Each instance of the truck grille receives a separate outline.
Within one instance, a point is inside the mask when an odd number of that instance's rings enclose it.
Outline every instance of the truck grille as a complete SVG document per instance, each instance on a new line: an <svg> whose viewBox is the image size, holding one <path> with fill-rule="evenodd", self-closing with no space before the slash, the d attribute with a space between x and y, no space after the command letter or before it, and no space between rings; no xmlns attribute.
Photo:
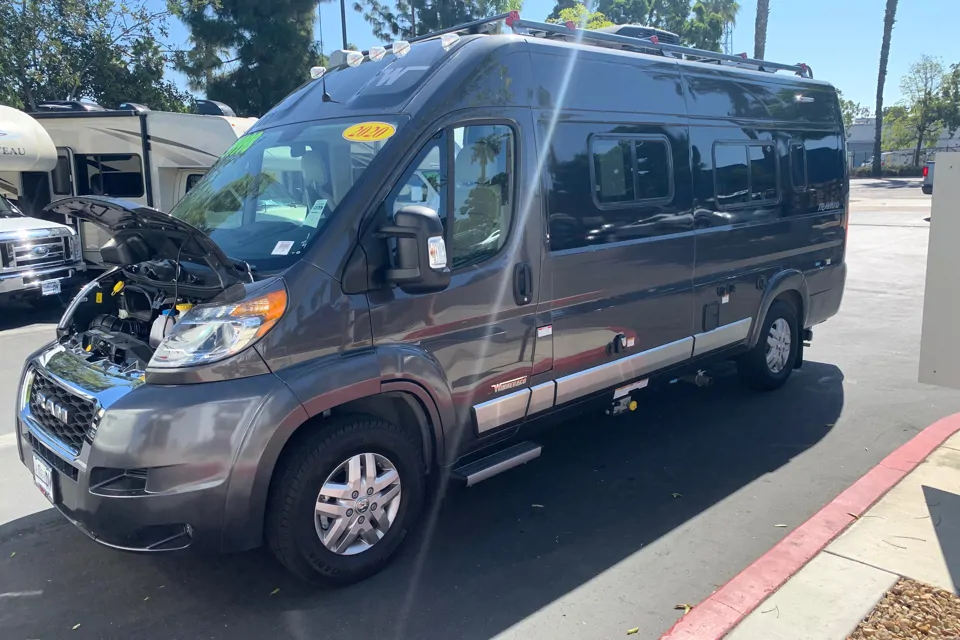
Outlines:
<svg viewBox="0 0 960 640"><path fill-rule="evenodd" d="M17 240L4 242L0 248L3 271L28 271L36 269L55 267L68 262L71 258L71 242L77 241L69 236Z"/></svg>
<svg viewBox="0 0 960 640"><path fill-rule="evenodd" d="M95 430L96 408L94 403L63 388L40 373L36 371L31 390L29 404L32 416L39 425L52 437L62 443L75 454L79 454L85 439L92 440Z"/></svg>

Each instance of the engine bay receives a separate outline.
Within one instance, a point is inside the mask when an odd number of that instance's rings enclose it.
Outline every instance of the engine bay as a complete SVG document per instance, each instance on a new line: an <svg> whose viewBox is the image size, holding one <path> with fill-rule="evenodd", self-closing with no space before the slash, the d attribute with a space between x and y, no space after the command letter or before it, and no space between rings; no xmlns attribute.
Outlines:
<svg viewBox="0 0 960 640"><path fill-rule="evenodd" d="M70 316L62 321L59 330L62 343L91 362L117 367L124 373L143 372L163 338L171 332L179 317L204 300L196 297L179 295L168 291L172 285L154 286L139 279L135 281L126 277L126 271L132 276L142 273L149 279L163 272L163 265L141 264L138 269L117 270L111 277L100 277L76 305Z"/></svg>

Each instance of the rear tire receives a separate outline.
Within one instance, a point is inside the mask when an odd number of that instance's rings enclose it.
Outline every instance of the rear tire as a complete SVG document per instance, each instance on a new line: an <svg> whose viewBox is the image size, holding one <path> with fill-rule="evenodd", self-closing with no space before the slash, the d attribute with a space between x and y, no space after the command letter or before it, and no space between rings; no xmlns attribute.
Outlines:
<svg viewBox="0 0 960 640"><path fill-rule="evenodd" d="M353 416L336 420L301 439L281 459L272 481L265 526L268 545L279 562L303 580L316 584L334 586L356 582L379 572L394 558L406 536L416 523L423 504L425 481L421 443L408 431L388 422L367 416Z"/></svg>
<svg viewBox="0 0 960 640"><path fill-rule="evenodd" d="M784 300L776 300L769 309L763 322L757 344L737 361L738 373L746 385L754 390L769 391L782 387L791 375L796 359L800 336L797 314L793 306Z"/></svg>

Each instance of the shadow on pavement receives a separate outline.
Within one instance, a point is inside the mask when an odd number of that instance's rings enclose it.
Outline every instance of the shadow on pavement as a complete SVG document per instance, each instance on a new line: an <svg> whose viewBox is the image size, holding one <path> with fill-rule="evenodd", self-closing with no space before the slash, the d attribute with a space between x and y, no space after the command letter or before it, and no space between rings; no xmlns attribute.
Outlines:
<svg viewBox="0 0 960 640"><path fill-rule="evenodd" d="M18 532L0 543L0 625L6 637L199 638L259 639L264 638L491 638L635 553L650 553L648 545L761 476L779 468L827 435L843 409L842 373L833 365L808 362L782 391L758 395L742 389L735 377L723 376L709 389L680 384L643 395L638 412L618 419L592 414L560 426L540 438L545 450L540 459L469 489L454 491L444 505L429 540L421 530L395 564L377 576L346 589L317 591L287 576L264 551L214 558L190 554L151 556L123 554L98 547L66 523L45 512L7 525Z"/></svg>
<svg viewBox="0 0 960 640"><path fill-rule="evenodd" d="M919 195L920 191L921 178L916 178L890 178L855 180L854 184L860 188L873 189L916 189Z"/></svg>
<svg viewBox="0 0 960 640"><path fill-rule="evenodd" d="M25 327L36 324L58 323L71 299L64 296L51 297L47 298L40 298L35 301L27 302L21 301L9 303L3 303L0 307L0 331Z"/></svg>
<svg viewBox="0 0 960 640"><path fill-rule="evenodd" d="M923 492L939 543L953 586L953 590L956 594L960 585L960 495L927 486L922 486Z"/></svg>

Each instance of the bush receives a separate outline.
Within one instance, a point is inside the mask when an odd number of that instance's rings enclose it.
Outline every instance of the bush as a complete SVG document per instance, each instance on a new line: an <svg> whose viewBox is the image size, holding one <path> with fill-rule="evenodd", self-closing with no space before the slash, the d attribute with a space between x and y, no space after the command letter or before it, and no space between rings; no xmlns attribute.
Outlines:
<svg viewBox="0 0 960 640"><path fill-rule="evenodd" d="M881 167L881 177L922 177L922 167L906 166L901 166L897 167ZM850 173L850 177L855 178L867 178L872 176L872 167L867 167L856 167Z"/></svg>

